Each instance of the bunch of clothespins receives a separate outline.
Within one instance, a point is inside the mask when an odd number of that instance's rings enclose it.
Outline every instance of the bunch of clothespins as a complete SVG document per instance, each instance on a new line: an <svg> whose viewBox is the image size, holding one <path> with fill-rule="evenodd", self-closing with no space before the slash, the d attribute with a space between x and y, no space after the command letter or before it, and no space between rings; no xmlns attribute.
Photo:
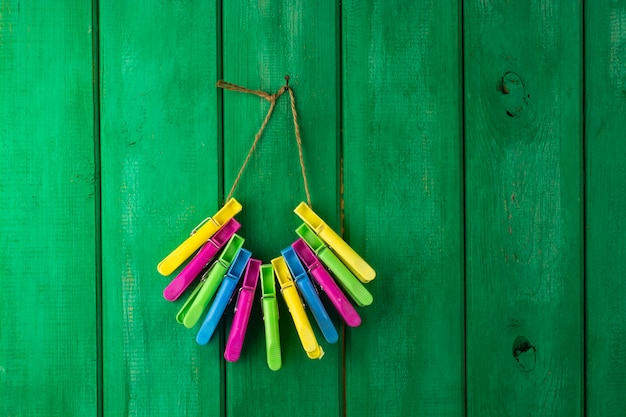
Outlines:
<svg viewBox="0 0 626 417"><path fill-rule="evenodd" d="M274 94L250 89L219 80L215 86L228 90L255 95L270 102L267 114L243 163L226 199L226 204L212 217L208 218L192 231L191 235L156 267L162 275L169 276L198 250L196 254L164 290L164 297L170 301L177 300L188 287L200 276L199 282L177 315L177 321L191 329L199 320L213 298L196 338L198 344L208 344L232 296L243 277L224 354L225 360L233 362L239 359L258 282L261 281L261 302L265 327L267 362L270 369L277 370L282 366L275 279L277 279L302 345L309 359L320 359L324 353L318 343L303 305L303 298L327 342L334 343L338 340L338 333L319 297L311 278L323 291L349 327L360 326L361 318L339 286L360 306L371 305L373 297L363 284L375 279L375 271L334 231L312 210L293 89L289 86L289 76L285 76L286 84ZM293 210L305 223L295 230L299 237L292 245L281 251L281 256L264 265L243 247L244 239L236 233L241 226L233 217L242 210L241 203L231 198L273 112L276 102L285 92L289 95L304 187L308 204L303 202Z"/></svg>
<svg viewBox="0 0 626 417"><path fill-rule="evenodd" d="M195 255L164 290L164 298L174 302L200 276L199 282L177 315L177 321L189 329L197 323L208 305L208 311L196 337L198 344L208 344L230 300L242 280L224 354L225 359L232 362L238 360L242 349L258 281L261 281L261 301L265 330L267 362L270 369L277 370L282 366L275 278L279 284L282 296L288 308L304 350L310 359L320 359L324 353L318 343L303 305L304 300L328 344L338 341L338 333L319 297L313 282L321 288L348 326L360 326L361 318L342 289L361 307L372 303L373 297L363 284L375 279L375 271L332 229L304 201L293 211L305 222L295 230L299 237L293 244L281 251L281 256L271 260L271 265L251 257L251 252L243 248L244 238L236 234L241 225L233 218L243 207L232 197L216 214L197 227L190 236L158 265L158 271L164 276L170 275L197 250ZM210 264L217 255L217 260Z"/></svg>

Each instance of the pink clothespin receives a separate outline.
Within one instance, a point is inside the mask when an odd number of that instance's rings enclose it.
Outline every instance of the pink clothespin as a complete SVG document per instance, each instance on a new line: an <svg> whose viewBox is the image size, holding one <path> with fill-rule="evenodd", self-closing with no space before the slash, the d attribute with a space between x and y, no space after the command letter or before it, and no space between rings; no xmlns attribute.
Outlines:
<svg viewBox="0 0 626 417"><path fill-rule="evenodd" d="M291 245L311 275L326 293L332 303L349 327L358 327L361 323L361 319L359 315L325 268L321 264L318 258L301 237Z"/></svg>
<svg viewBox="0 0 626 417"><path fill-rule="evenodd" d="M165 299L172 301L178 299L185 290L197 277L210 261L241 226L235 219L231 219L216 232L214 236L209 239L195 256L171 282L164 290L163 294Z"/></svg>
<svg viewBox="0 0 626 417"><path fill-rule="evenodd" d="M250 259L247 268L243 283L237 299L234 316L224 354L224 358L230 362L234 362L239 359L245 337L247 327L259 276L261 261L254 259Z"/></svg>

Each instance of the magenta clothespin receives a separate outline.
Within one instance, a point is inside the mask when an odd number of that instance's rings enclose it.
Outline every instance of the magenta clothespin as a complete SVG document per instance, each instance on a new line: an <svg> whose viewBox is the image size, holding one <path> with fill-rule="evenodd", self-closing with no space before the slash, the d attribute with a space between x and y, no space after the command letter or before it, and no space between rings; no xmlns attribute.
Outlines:
<svg viewBox="0 0 626 417"><path fill-rule="evenodd" d="M224 353L224 358L230 362L234 362L239 359L245 337L246 332L259 276L260 267L262 262L256 259L250 259L248 263L242 286L237 299L234 316Z"/></svg>
<svg viewBox="0 0 626 417"><path fill-rule="evenodd" d="M304 265L315 281L319 284L348 326L353 327L358 327L361 323L361 319L359 315L325 268L321 264L319 260L315 254L301 238L292 244L292 247L302 261Z"/></svg>
<svg viewBox="0 0 626 417"><path fill-rule="evenodd" d="M209 239L195 256L171 282L165 289L163 293L165 299L172 301L178 299L185 290L200 274L210 261L241 226L239 222L234 219L231 219L216 232L214 236Z"/></svg>

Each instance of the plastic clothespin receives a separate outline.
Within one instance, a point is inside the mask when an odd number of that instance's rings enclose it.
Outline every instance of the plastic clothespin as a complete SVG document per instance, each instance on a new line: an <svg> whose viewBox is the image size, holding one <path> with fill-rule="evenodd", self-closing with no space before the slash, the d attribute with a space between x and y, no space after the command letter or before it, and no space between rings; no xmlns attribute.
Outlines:
<svg viewBox="0 0 626 417"><path fill-rule="evenodd" d="M262 295L261 302L262 306L265 331L266 349L266 355L268 367L273 371L280 370L282 363L279 330L279 314L277 301L273 266L269 264L261 265L261 281Z"/></svg>
<svg viewBox="0 0 626 417"><path fill-rule="evenodd" d="M206 317L199 330L196 339L197 343L203 345L207 344L210 340L233 294L251 256L251 252L242 248L238 252L231 264L229 269L222 282L218 290L214 300L210 307Z"/></svg>
<svg viewBox="0 0 626 417"><path fill-rule="evenodd" d="M291 246L282 250L281 253L294 279L294 281L320 328L324 337L328 343L335 343L338 339L338 333L319 297L307 273L292 247Z"/></svg>
<svg viewBox="0 0 626 417"><path fill-rule="evenodd" d="M299 257L311 275L317 282L328 297L348 326L353 327L358 327L361 323L361 318L352 305L332 278L328 272L321 264L314 252L309 248L302 238L292 244L292 247Z"/></svg>
<svg viewBox="0 0 626 417"><path fill-rule="evenodd" d="M176 315L176 319L179 324L184 324L184 320L193 302L202 288L208 276L212 269L215 264L210 268L203 274L199 283L194 289L181 308Z"/></svg>
<svg viewBox="0 0 626 417"><path fill-rule="evenodd" d="M344 289L359 306L367 306L373 303L373 298L371 294L365 287L335 255L334 253L327 248L322 241L306 224L303 224L295 230L296 232L315 253L318 257L331 271Z"/></svg>
<svg viewBox="0 0 626 417"><path fill-rule="evenodd" d="M191 295L180 311L177 317L180 316L180 320L188 328L192 328L197 322L214 294L240 248L243 246L245 239L235 233L231 238L218 259L205 274L200 284L201 288L197 289Z"/></svg>
<svg viewBox="0 0 626 417"><path fill-rule="evenodd" d="M185 290L209 263L211 259L215 256L226 242L231 238L234 233L238 231L241 225L234 219L230 219L222 228L218 230L214 236L210 238L200 250L175 278L170 283L163 292L164 298L170 301L176 301Z"/></svg>
<svg viewBox="0 0 626 417"><path fill-rule="evenodd" d="M169 275L173 272L203 244L211 237L229 220L242 210L242 206L238 201L232 198L213 216L206 219L193 230L190 236L159 263L157 267L158 272L165 276Z"/></svg>
<svg viewBox="0 0 626 417"><path fill-rule="evenodd" d="M255 259L250 259L244 276L243 283L238 295L234 311L235 311L225 349L224 356L227 361L234 362L238 360L240 356L246 333L250 314L259 277L259 272L262 261Z"/></svg>
<svg viewBox="0 0 626 417"><path fill-rule="evenodd" d="M342 238L319 217L306 203L303 202L298 205L294 211L326 244L330 248L335 252L337 256L354 274L359 280L365 283L372 281L376 275L374 269L353 250Z"/></svg>
<svg viewBox="0 0 626 417"><path fill-rule="evenodd" d="M294 322L297 332L307 356L311 359L320 359L324 356L324 351L318 343L306 314L284 258L278 257L271 260L275 274L279 282L281 288L281 292Z"/></svg>

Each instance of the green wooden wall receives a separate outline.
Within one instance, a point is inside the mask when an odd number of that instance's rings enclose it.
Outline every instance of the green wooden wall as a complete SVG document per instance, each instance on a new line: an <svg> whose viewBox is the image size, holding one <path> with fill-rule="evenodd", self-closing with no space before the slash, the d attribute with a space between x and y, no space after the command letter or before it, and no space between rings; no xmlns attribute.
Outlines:
<svg viewBox="0 0 626 417"><path fill-rule="evenodd" d="M557 416L622 417L626 414L626 171L626 2L616 0L466 1L230 1L96 0L92 1L0 1L0 244L0 416L472 416ZM197 346L194 333L173 320L182 302L168 303L161 294L169 279L158 274L155 265L203 218L215 212L231 185L269 105L257 97L215 89L218 78L271 92L281 87L289 73L296 97L314 209L374 266L379 276L369 286L375 304L360 309L363 325L348 329L333 315L341 336L337 345L322 343L327 355L320 362L306 359L282 299L280 303L283 368L275 373L267 368L258 295L241 361L231 364L222 359L227 327L207 346ZM283 96L235 195L245 206L239 218L248 249L267 262L296 237L293 230L301 222L290 211L304 198L288 98Z"/></svg>

